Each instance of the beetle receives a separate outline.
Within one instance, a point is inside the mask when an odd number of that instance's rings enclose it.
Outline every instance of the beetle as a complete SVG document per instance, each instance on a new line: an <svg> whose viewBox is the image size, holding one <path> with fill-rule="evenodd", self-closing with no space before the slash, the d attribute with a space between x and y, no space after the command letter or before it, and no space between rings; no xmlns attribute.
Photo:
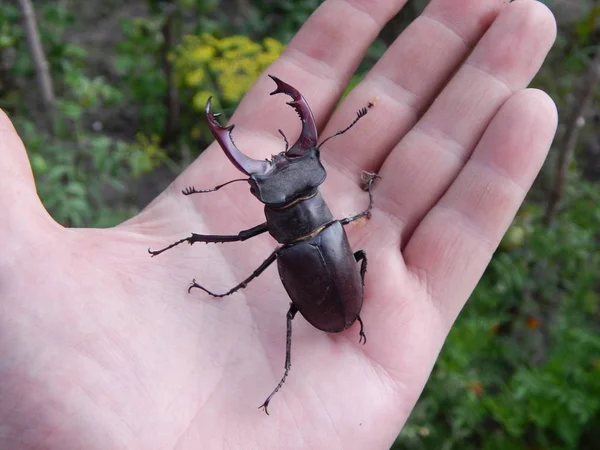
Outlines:
<svg viewBox="0 0 600 450"><path fill-rule="evenodd" d="M250 185L250 191L264 206L266 222L233 235L203 235L194 233L160 250L147 249L153 257L182 243L218 243L243 241L267 232L281 244L249 277L225 293L216 294L199 284L194 279L187 292L197 287L213 297L225 297L243 288L276 261L281 280L291 300L287 316L287 326L285 372L280 382L260 407L268 414L268 404L285 382L291 367L292 322L298 311L315 328L330 333L336 333L350 328L356 320L360 323L359 343L366 343L363 321L360 316L363 301L364 281L367 265L367 256L364 250L352 251L343 226L362 218L369 218L373 206L372 185L378 175L363 172L364 188L369 194L369 204L366 210L358 214L338 220L334 219L319 190L326 177L326 172L320 160L320 148L326 141L347 131L367 113L367 108L360 109L355 119L349 126L329 137L317 145L317 130L313 115L305 99L296 89L274 76L268 75L276 84L276 88L270 95L284 93L293 99L286 103L295 109L303 123L301 133L295 144L290 147L284 133L279 130L285 141L285 150L268 160L256 160L247 156L236 147L231 136L234 125L222 128L211 109L211 98L207 101L205 112L210 130L232 164L249 178L233 180L210 189L200 190L190 187L181 191L185 195L213 192L235 181L247 181Z"/></svg>

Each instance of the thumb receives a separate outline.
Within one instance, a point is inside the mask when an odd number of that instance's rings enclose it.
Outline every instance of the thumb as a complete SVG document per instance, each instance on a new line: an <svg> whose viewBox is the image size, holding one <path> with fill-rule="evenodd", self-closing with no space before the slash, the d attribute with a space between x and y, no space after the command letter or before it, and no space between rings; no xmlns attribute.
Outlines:
<svg viewBox="0 0 600 450"><path fill-rule="evenodd" d="M18 234L25 232L34 224L39 226L40 220L50 221L54 223L45 210L37 194L32 171L24 145L7 115L0 109L0 243L4 244Z"/></svg>

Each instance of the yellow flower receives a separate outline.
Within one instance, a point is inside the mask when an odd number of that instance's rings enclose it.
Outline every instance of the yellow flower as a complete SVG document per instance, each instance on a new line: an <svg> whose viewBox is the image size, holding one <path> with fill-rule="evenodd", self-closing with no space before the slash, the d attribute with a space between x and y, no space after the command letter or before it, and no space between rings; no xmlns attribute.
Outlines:
<svg viewBox="0 0 600 450"><path fill-rule="evenodd" d="M202 111L204 109L209 97L211 97L211 92L203 90L202 90L198 92L193 96L192 103L195 109Z"/></svg>
<svg viewBox="0 0 600 450"><path fill-rule="evenodd" d="M285 47L282 43L273 38L266 38L260 43L252 41L249 37L241 35L235 35L222 38L218 38L209 34L203 34L199 36L188 35L184 37L183 42L176 51L175 69L178 75L178 80L182 80L184 85L193 88L196 92L192 99L194 108L203 109L207 99L211 94L215 95L221 100L231 104L237 103L261 73L278 58ZM217 91L208 81L209 77L217 83ZM208 92L207 88L214 92Z"/></svg>
<svg viewBox="0 0 600 450"><path fill-rule="evenodd" d="M238 49L234 48L227 50L223 52L223 58L233 61L236 61L243 57L242 53Z"/></svg>
<svg viewBox="0 0 600 450"><path fill-rule="evenodd" d="M204 63L212 59L216 55L216 50L212 47L204 45L200 45L190 52L190 59L197 63Z"/></svg>
<svg viewBox="0 0 600 450"><path fill-rule="evenodd" d="M282 52L285 47L284 44L275 39L271 37L265 37L267 38L263 39L263 44L267 51L278 55Z"/></svg>
<svg viewBox="0 0 600 450"><path fill-rule="evenodd" d="M222 74L224 75L217 81L221 89L223 97L226 101L233 103L238 102L255 80L247 77L236 76L235 74Z"/></svg>
<svg viewBox="0 0 600 450"><path fill-rule="evenodd" d="M254 59L246 58L242 58L244 59L240 59L237 63L237 67L236 68L238 73L243 72L247 74L249 74L255 71L257 65Z"/></svg>
<svg viewBox="0 0 600 450"><path fill-rule="evenodd" d="M238 47L245 47L252 44L252 42L247 36L239 35L235 35L233 36L226 37L215 43L215 47L220 50L223 51L233 48Z"/></svg>
<svg viewBox="0 0 600 450"><path fill-rule="evenodd" d="M251 42L246 45L242 46L239 50L243 55L251 56L257 53L262 52L263 48L259 44L252 42Z"/></svg>
<svg viewBox="0 0 600 450"><path fill-rule="evenodd" d="M222 59L213 59L215 60L211 60L208 64L210 69L221 72L226 70L228 68L229 64L228 62Z"/></svg>
<svg viewBox="0 0 600 450"><path fill-rule="evenodd" d="M192 87L201 85L201 84L205 78L206 73L205 73L204 69L200 68L199 68L189 72L185 75L185 81L187 85Z"/></svg>
<svg viewBox="0 0 600 450"><path fill-rule="evenodd" d="M199 38L197 38L200 42L200 40L204 43L209 46L215 47L218 42L219 42L217 38L216 38L212 35L208 33L202 33Z"/></svg>
<svg viewBox="0 0 600 450"><path fill-rule="evenodd" d="M277 59L279 55L278 55L271 53L262 53L258 55L257 55L255 59L255 60L261 71L265 69L267 67Z"/></svg>

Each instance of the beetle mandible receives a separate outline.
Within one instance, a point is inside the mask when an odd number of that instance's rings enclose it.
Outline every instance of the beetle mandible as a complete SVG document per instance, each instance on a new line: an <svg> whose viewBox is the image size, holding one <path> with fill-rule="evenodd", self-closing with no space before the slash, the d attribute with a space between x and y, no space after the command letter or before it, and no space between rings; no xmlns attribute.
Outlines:
<svg viewBox="0 0 600 450"><path fill-rule="evenodd" d="M358 214L338 220L334 219L319 190L326 177L326 172L320 161L320 146L331 138L345 133L367 113L367 108L362 108L349 126L317 144L317 130L313 115L305 99L296 89L274 76L269 75L278 86L270 95L284 93L293 99L287 103L295 109L303 123L301 133L295 144L290 147L284 133L280 130L286 144L285 150L268 160L255 160L242 153L234 144L231 135L234 125L222 127L215 118L220 114L211 113L211 98L208 99L205 110L210 130L233 165L250 178L230 181L210 189L200 190L190 187L181 191L185 195L213 192L235 181L248 181L252 194L265 205L266 222L233 235L202 235L194 233L160 250L148 250L151 255L155 256L182 243L217 243L243 241L267 232L281 244L249 277L223 294L215 294L193 280L188 292L197 287L214 297L225 297L245 287L276 260L280 278L291 300L287 316L286 354L284 375L276 387L260 407L268 414L268 406L273 396L283 386L291 366L292 321L298 312L317 329L331 333L340 332L352 326L355 321L360 323L359 343L367 343L360 313L363 301L363 289L367 263L366 251L352 251L343 226L362 218L370 218L373 201L371 190L373 182L379 176L364 172L365 189L369 196L369 204L366 210Z"/></svg>

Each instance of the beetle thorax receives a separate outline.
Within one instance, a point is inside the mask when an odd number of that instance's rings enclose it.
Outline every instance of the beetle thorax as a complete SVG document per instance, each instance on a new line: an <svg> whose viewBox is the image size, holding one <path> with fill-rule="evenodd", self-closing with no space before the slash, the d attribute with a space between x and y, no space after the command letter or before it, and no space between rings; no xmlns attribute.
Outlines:
<svg viewBox="0 0 600 450"><path fill-rule="evenodd" d="M318 148L312 148L305 155L298 157L289 157L284 152L274 156L272 160L272 169L263 175L252 175L249 181L252 193L263 203L272 207L283 207L302 198L313 194L326 177L326 172L319 159L319 152Z"/></svg>

